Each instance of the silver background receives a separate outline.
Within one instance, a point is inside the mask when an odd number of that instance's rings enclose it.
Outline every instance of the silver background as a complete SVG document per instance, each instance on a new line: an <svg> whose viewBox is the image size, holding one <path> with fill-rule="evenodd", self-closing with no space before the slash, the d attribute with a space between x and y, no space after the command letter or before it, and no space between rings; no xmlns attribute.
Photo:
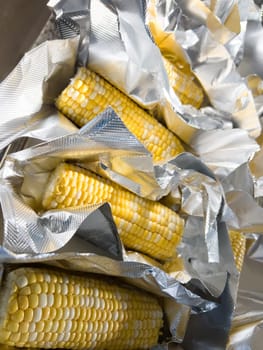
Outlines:
<svg viewBox="0 0 263 350"><path fill-rule="evenodd" d="M48 18L50 14L49 10L45 6L47 0L27 0L26 2L23 0L12 0L8 1L1 1L0 8L0 28L2 35L2 39L0 42L0 81L5 77L18 62L24 52L30 49ZM246 286L251 285L253 273L256 263L252 262L248 262L245 267L241 282L241 286L244 290ZM252 346L253 350L262 350L263 332L258 331L254 339ZM255 290L263 292L262 281L258 281L258 286L256 286L254 281Z"/></svg>

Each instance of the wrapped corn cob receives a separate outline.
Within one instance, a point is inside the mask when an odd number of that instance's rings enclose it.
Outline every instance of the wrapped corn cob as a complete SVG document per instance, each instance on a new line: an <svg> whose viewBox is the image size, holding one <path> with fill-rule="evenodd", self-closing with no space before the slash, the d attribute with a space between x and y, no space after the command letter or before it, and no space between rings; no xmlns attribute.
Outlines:
<svg viewBox="0 0 263 350"><path fill-rule="evenodd" d="M153 0L149 0L147 3L147 24L153 39L162 54L164 64L170 85L183 104L189 104L196 108L200 108L204 99L204 93L203 89L193 73L189 64L186 60L184 52L174 37L174 32L164 29L158 17L157 8L160 4L160 2Z"/></svg>
<svg viewBox="0 0 263 350"><path fill-rule="evenodd" d="M120 117L126 126L138 139L152 155L154 162L166 161L174 157L183 151L183 147L177 137L158 122L118 89L114 87L97 74L85 68L80 68L68 87L61 93L56 102L57 108L79 126L82 126L94 118L99 113L104 111L107 107L111 106Z"/></svg>
<svg viewBox="0 0 263 350"><path fill-rule="evenodd" d="M25 347L38 347L48 349L56 348L69 349L110 349L114 350L141 349L147 349L157 343L163 323L163 313L157 299L147 293L122 287L94 277L85 277L52 270L25 267L14 270L8 273L1 291L0 336L0 343L12 346Z"/></svg>
<svg viewBox="0 0 263 350"><path fill-rule="evenodd" d="M204 99L204 95L203 90L200 85L195 82L195 78L192 73L188 73L188 74L184 72L178 67L169 62L164 56L163 59L164 64L168 77L169 82L171 86L180 100L184 104L190 104L196 108L200 108Z"/></svg>
<svg viewBox="0 0 263 350"><path fill-rule="evenodd" d="M42 202L44 209L61 208L83 206L91 204L99 204L105 202L109 202L116 225L121 238L125 246L133 250L139 251L157 259L164 260L171 257L176 253L175 249L181 239L183 231L184 222L175 212L159 203L155 202L139 197L116 184L106 179L100 177L88 171L73 165L62 163L55 170L51 175Z"/></svg>
<svg viewBox="0 0 263 350"><path fill-rule="evenodd" d="M233 252L235 263L238 271L241 272L245 255L246 249L246 239L245 235L240 232L236 231L229 231L230 240Z"/></svg>

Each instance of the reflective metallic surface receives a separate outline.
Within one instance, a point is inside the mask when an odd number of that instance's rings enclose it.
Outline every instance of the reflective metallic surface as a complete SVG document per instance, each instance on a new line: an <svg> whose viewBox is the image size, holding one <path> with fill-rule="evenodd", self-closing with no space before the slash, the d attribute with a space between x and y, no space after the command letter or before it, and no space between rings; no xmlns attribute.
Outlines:
<svg viewBox="0 0 263 350"><path fill-rule="evenodd" d="M2 164L0 194L5 225L1 237L0 259L4 262L31 262L42 261L65 268L122 276L129 282L160 295L173 297L173 305L166 304L166 311L173 340L180 342L185 350L223 350L226 346L237 290L239 275L235 267L226 226L247 232L249 237L257 240L250 246L243 270L228 348L232 350L258 350L262 348L261 343L254 335L255 328L262 325L262 263L263 257L262 240L253 233L263 233L262 183L262 140L257 138L258 144L248 136L247 131L255 137L260 129L258 116L262 111L262 81L253 74L261 74L261 47L262 29L259 23L260 16L256 6L251 10L252 1L241 0L237 2L224 0L206 1L193 0L181 1L159 0L156 5L158 18L162 30L173 42L185 63L191 64L197 76L205 87L213 106L198 111L188 106L184 108L170 88L157 50L152 41L146 8L151 3L137 0L133 2L86 0L69 1L51 0L48 5L56 10L59 33L51 19L38 42L65 35L67 39L45 43L28 53L16 69L0 87L1 149L15 140L19 143L8 148L11 153ZM183 266L175 278L168 275L157 266L151 264L138 255L125 252L121 243L108 206L86 208L81 210L53 211L40 215L29 207L38 203L47 176L57 163L66 160L73 161L115 181L139 195L153 199L160 199L173 208L181 207L181 213L187 221L182 242L178 249L183 261ZM154 167L146 150L127 130L113 111L108 110L79 132L49 105L73 75L77 54L80 63L86 64L102 74L142 105L157 115L163 115L168 126L179 134L198 157L186 152L169 163ZM24 137L48 141L33 148ZM27 150L13 154L20 147ZM249 161L260 148L249 167ZM166 344L155 349L168 349ZM243 79L248 72L254 76ZM94 235L94 229L99 230L100 235ZM79 38L82 45L77 53ZM240 63L239 72L234 66ZM243 48L246 55L242 61ZM100 128L102 120L105 128Z"/></svg>

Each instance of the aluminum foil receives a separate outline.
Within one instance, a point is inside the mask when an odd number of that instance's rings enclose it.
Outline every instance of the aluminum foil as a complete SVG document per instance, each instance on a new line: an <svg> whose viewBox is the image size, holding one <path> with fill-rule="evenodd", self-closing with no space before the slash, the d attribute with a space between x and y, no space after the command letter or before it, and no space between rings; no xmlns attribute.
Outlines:
<svg viewBox="0 0 263 350"><path fill-rule="evenodd" d="M0 85L0 112L1 116L0 129L0 150L20 137L28 136L45 140L74 131L73 125L54 110L53 104L54 100L62 89L67 85L70 78L74 73L78 41L78 37L73 39L63 40L46 41L39 46L26 53L20 62L4 81Z"/></svg>
<svg viewBox="0 0 263 350"><path fill-rule="evenodd" d="M239 350L243 349L250 350L261 350L262 344L263 307L262 298L262 261L257 261L251 260L249 251L245 260L244 267L241 275L240 288L238 294L236 310L235 310L233 322L227 348L229 350ZM261 258L262 256L262 250L261 252Z"/></svg>
<svg viewBox="0 0 263 350"><path fill-rule="evenodd" d="M249 232L262 232L262 209L252 197L261 195L262 188L259 176L252 178L247 163L258 149L257 145L248 135L256 136L260 129L257 115L261 113L261 96L255 94L250 79L244 81L237 72L235 65L240 60L246 23L246 1L159 1L156 6L163 33L167 34L181 54L180 59L191 67L203 85L214 108L203 108L199 111L181 104L169 86L159 52L154 45L147 24L147 3L139 0L133 2L105 1L56 1L48 2L56 11L58 28L62 37L72 38L42 44L28 54L16 69L0 87L1 110L7 117L1 127L9 138L0 140L5 146L21 137L27 136L41 140L54 140L8 156L1 171L1 200L4 216L4 231L2 235L0 255L3 262L18 263L43 261L65 268L121 276L138 286L177 301L169 315L171 340L180 342L184 338L183 349L221 349L225 348L236 296L238 277L234 264L225 223L234 228ZM40 196L37 189L44 185L48 175L57 163L65 160L75 162L115 181L141 196L169 202L172 207L181 207L183 215L187 217L185 233L178 251L184 258L184 270L190 278L185 286L167 275L158 267L135 259L131 261L120 242L107 204L98 208L91 207L78 211L53 211L40 215L32 210L29 205L38 205ZM199 158L186 153L161 167L153 167L150 156L144 148L124 127L113 111L109 110L78 133L70 126L64 127L64 118L54 113L50 106L73 74L79 36L80 44L78 52L79 62L88 65L103 75L143 106L159 117L163 117L169 127L181 136ZM261 238L251 248L251 258L262 259ZM8 94L12 97L12 103L6 104ZM258 174L260 174L260 163L256 161ZM118 137L111 137L113 128ZM18 148L25 146L22 138ZM239 23L237 8L241 19L241 27ZM20 230L27 236L21 238ZM62 127L58 133L55 126ZM119 146L120 136L124 142ZM247 112L252 118L245 118ZM94 232L101 234L101 240ZM32 186L33 180L38 186Z"/></svg>

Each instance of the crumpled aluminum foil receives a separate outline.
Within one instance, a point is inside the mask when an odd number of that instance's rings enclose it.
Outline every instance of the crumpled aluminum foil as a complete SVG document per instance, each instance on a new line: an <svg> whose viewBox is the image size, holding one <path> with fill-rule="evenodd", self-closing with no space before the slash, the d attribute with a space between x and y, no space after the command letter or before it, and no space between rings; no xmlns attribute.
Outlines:
<svg viewBox="0 0 263 350"><path fill-rule="evenodd" d="M257 350L261 349L262 330L263 320L263 311L262 288L262 259L259 261L254 259L249 248L241 276L240 284L240 288L238 293L237 304L234 315L232 327L228 343L227 350ZM261 249L261 257L263 256Z"/></svg>
<svg viewBox="0 0 263 350"><path fill-rule="evenodd" d="M245 102L253 102L259 115L261 97L248 93L248 100L239 104L236 119L242 129L232 129L233 121L230 113L206 108L199 111L181 105L169 87L158 53L150 49L152 43L148 42L144 52L142 46L135 38L137 27L141 38L149 40L145 32L145 8L139 0L127 5L113 0L110 5L102 1L91 1L91 15L89 1L63 1L63 11L60 12L61 0L48 3L56 7L60 33L71 39L80 34L81 42L79 57L85 61L90 54L90 61L100 70L107 56L97 57L95 46L111 57L111 64L107 63L105 74L110 79L110 72L118 73L117 78L122 77L129 88L129 92L135 100L140 95L140 103L159 115L163 109L168 126L173 127L175 113L171 106L177 111L176 122L177 131L201 159L216 173L217 179L201 161L188 154L183 154L165 167L152 167L149 157L138 143L124 149L127 155L134 145L139 148L133 160L140 155L144 161L139 164L122 154L125 162L110 162L107 156L92 164L92 169L119 182L136 193L157 199L167 194L172 205L178 205L178 193L182 193L181 202L183 211L188 217L184 238L180 251L185 257L185 267L192 277L187 289L183 289L183 299L186 295L196 305L192 308L193 314L201 309L209 312L191 315L183 346L187 349L223 349L226 342L235 298L238 275L235 270L224 221L231 227L250 232L262 232L261 207L253 200L253 181L246 163L258 149L257 144L249 138L243 129L251 130L254 136L259 128L254 108L250 109L254 117L244 123L242 108L247 107ZM242 22L240 35L236 35L239 31L236 25L237 7L234 1L189 1L177 1L176 7L174 1L159 1L159 9L163 11L164 30L171 33L176 32L177 44L185 40L182 48L185 59L194 63L198 53L191 49L199 46L195 33L199 33L202 44L210 43L217 53L227 53L226 65L222 64L222 78L234 77L235 93L246 90L246 82L237 75L232 61L238 63L242 54L243 39L246 23L246 16L242 9L246 8L246 1L240 0L238 4ZM134 283L146 289L162 285L162 293L169 296L174 287L174 294L181 290L169 283L165 284L163 276L150 266L144 268L137 262L126 262L123 248L116 244L109 257L105 254L111 247L99 246L104 242L97 242L97 246L84 245L88 252L76 254L76 249L83 248L84 235L80 234L80 241L71 238L57 253L47 252L42 255L43 260L61 267L83 270L87 261L93 272L96 259L101 259L97 272L105 272L105 266L115 266L115 261L122 265L120 255L124 258L123 276L130 276L131 271L139 272L139 277L134 278ZM43 44L42 49L48 45L52 62L49 78L49 89L38 90L42 86L48 87L34 56L37 50L29 53L23 64L14 71L12 83L15 87L21 79L20 74L25 67L36 67L31 80L22 86L21 94L22 100L18 98L16 108L4 105L14 126L21 117L18 127L38 114L43 100L48 106L56 95L49 96L50 87L59 92L73 74L73 63L70 74L56 75L56 58L60 57L59 68L67 73L57 47L72 42L75 61L78 38L60 41L55 44ZM6 195L7 190L19 188L24 175L17 170L27 159L24 152L10 155L4 166L2 192ZM2 260L13 262L38 261L33 253L38 245L28 240L22 242L28 250L25 254L17 254L8 249L12 244L7 240L5 249L1 248ZM170 326L174 341L182 341L189 315L189 308L183 309L181 304L178 319L170 319ZM132 18L122 10L127 6L137 6L144 22L134 29L126 20ZM105 24L112 25L112 19L121 18L120 27L110 26L110 33L124 34L121 38L117 35L114 41L98 32L98 28L106 30ZM99 215L105 217L108 208L101 207L90 213L91 207L86 213L91 233L93 229L91 217ZM56 229L55 221L37 217L38 224L44 222L45 231ZM212 309L215 305L199 296L209 292L214 298L220 297L220 306ZM254 244L254 256L257 260L262 258L260 239ZM25 134L22 126L17 134L11 129L7 129L12 141ZM32 111L27 104L32 97L36 86L38 94ZM39 129L42 137L52 131L52 123L47 122L48 128ZM207 47L201 46L208 58L215 57L221 62L221 55L213 56L213 50L207 52ZM192 4L197 4L201 12L190 18ZM118 45L109 53L103 43L109 42ZM34 134L45 119L31 127L29 135ZM159 95L155 93L153 81L163 81L159 86ZM153 67L150 77L148 66L155 62L158 71ZM64 134L63 127L60 134L52 134L44 141ZM11 168L10 158L18 156L17 162ZM77 226L82 213L73 214ZM105 221L112 228L110 212ZM147 47L155 59L147 59ZM91 25L91 36L83 35ZM0 88L0 99L8 90ZM258 177L257 187L260 198L261 185ZM16 195L9 192L11 201L17 199ZM130 69L124 69L128 56ZM19 114L29 107L30 114ZM160 95L166 102L160 106ZM218 267L218 258L225 263ZM131 75L134 79L133 85L129 85ZM137 66L147 68L143 73ZM121 78L117 85L123 89ZM60 149L59 156L63 157L64 150ZM210 147L212 138L216 146ZM62 244L55 239L52 244ZM59 139L52 144L59 146ZM72 265L66 262L70 256ZM100 17L95 15L101 8ZM76 8L85 10L76 13ZM66 133L73 131L70 126ZM143 98L148 98L146 106ZM27 66L27 59L32 63ZM47 243L43 246L49 250ZM218 181L220 177L222 187Z"/></svg>
<svg viewBox="0 0 263 350"><path fill-rule="evenodd" d="M0 150L7 146L20 137L28 136L42 140L47 140L65 134L72 132L74 128L73 124L55 111L53 105L54 100L66 85L74 73L78 43L78 37L72 39L62 40L47 41L25 54L25 55L16 67L0 85L0 112L1 116L0 129ZM42 128L46 130L42 133Z"/></svg>

